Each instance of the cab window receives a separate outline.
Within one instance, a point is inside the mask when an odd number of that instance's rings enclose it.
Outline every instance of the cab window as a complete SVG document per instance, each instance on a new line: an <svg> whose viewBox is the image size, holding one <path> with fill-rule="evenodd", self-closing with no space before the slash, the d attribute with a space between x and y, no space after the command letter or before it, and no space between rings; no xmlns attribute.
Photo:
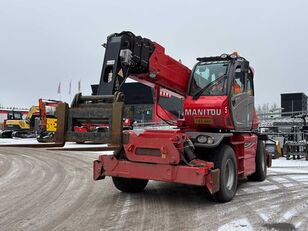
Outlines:
<svg viewBox="0 0 308 231"><path fill-rule="evenodd" d="M245 89L245 74L243 71L242 73L240 68L236 68L234 80L232 84L232 92L234 95L237 94L243 93Z"/></svg>
<svg viewBox="0 0 308 231"><path fill-rule="evenodd" d="M251 71L252 70L249 70L247 79L246 84L246 92L249 94L247 95L254 96L253 81L253 75Z"/></svg>
<svg viewBox="0 0 308 231"><path fill-rule="evenodd" d="M217 62L202 62L196 65L195 70L194 68L193 76L190 88L190 95L194 95L200 91L201 91L201 95L225 95L226 93L226 75L229 62L223 61L219 61Z"/></svg>

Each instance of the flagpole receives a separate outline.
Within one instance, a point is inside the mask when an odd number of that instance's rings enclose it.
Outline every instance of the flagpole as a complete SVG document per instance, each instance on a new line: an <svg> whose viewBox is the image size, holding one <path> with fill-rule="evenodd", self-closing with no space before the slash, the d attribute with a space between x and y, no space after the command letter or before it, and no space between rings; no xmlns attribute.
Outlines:
<svg viewBox="0 0 308 231"><path fill-rule="evenodd" d="M72 101L71 96L71 81L70 79L69 86L69 93L70 103Z"/></svg>
<svg viewBox="0 0 308 231"><path fill-rule="evenodd" d="M59 100L62 101L61 92L61 81L59 81L58 89L57 92L59 96Z"/></svg>
<svg viewBox="0 0 308 231"><path fill-rule="evenodd" d="M81 80L79 80L78 83L78 93L82 92L81 91Z"/></svg>

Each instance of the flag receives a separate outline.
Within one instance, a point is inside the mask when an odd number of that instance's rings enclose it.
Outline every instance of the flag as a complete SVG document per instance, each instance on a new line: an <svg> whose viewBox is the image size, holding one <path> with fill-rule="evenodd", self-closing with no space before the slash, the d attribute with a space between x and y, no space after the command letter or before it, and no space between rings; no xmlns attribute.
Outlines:
<svg viewBox="0 0 308 231"><path fill-rule="evenodd" d="M60 80L58 87L57 93L60 94L61 94L61 82Z"/></svg>
<svg viewBox="0 0 308 231"><path fill-rule="evenodd" d="M78 83L78 92L81 92L81 80L79 80Z"/></svg>
<svg viewBox="0 0 308 231"><path fill-rule="evenodd" d="M71 95L71 81L70 79L69 86L69 95Z"/></svg>

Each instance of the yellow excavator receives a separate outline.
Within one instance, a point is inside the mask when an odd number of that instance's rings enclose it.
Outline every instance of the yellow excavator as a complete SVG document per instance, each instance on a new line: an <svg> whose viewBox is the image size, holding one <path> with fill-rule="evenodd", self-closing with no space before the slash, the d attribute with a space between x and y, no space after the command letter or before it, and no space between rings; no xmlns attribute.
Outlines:
<svg viewBox="0 0 308 231"><path fill-rule="evenodd" d="M23 119L21 112L9 111L7 116L7 120L4 121L4 130L0 133L0 137L3 138L10 138L14 137L25 138L30 138L35 137L34 131L35 123L35 118L40 116L39 115L39 107L37 106L32 106L29 111L25 119Z"/></svg>

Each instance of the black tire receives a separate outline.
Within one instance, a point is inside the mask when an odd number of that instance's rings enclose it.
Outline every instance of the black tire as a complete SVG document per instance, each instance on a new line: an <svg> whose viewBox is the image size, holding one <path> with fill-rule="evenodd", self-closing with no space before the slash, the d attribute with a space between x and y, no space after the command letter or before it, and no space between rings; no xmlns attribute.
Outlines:
<svg viewBox="0 0 308 231"><path fill-rule="evenodd" d="M2 133L1 131L0 138L14 138L12 136L12 132L14 131L8 131L4 130Z"/></svg>
<svg viewBox="0 0 308 231"><path fill-rule="evenodd" d="M255 173L251 174L253 175L248 176L248 180L253 181L264 181L267 175L267 168L266 153L263 141L261 141L259 140L257 144L256 157L255 156L256 169Z"/></svg>
<svg viewBox="0 0 308 231"><path fill-rule="evenodd" d="M212 195L214 201L223 203L226 202L231 201L235 195L237 189L238 173L237 167L237 163L233 149L229 146L225 145L217 149L214 154L213 152L214 162L215 168L221 169L220 170L220 180L219 178L220 187L219 191L213 194L213 197Z"/></svg>
<svg viewBox="0 0 308 231"><path fill-rule="evenodd" d="M128 178L116 177L112 177L113 182L115 187L119 190L123 192L132 193L137 193L143 191L146 186L148 182L148 180L140 179Z"/></svg>

